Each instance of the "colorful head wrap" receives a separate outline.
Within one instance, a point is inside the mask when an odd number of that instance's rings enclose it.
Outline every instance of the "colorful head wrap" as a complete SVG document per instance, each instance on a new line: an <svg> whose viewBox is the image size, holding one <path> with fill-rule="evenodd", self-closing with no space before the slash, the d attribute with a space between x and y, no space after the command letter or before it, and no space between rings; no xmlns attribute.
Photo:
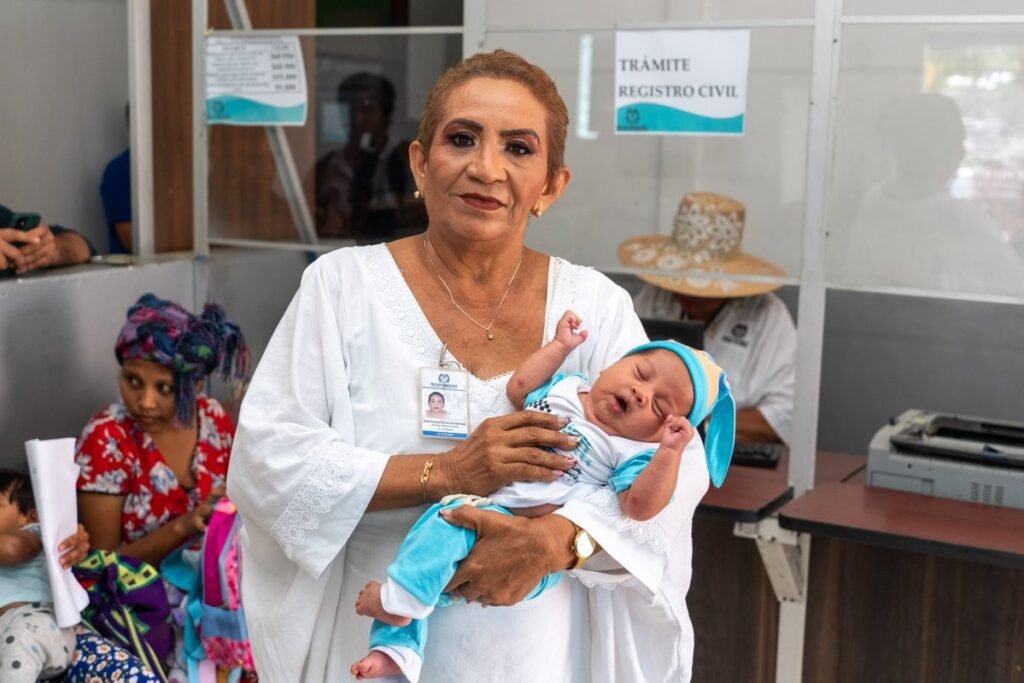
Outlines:
<svg viewBox="0 0 1024 683"><path fill-rule="evenodd" d="M716 487L720 487L724 482L731 461L735 440L735 404L725 372L716 364L711 356L704 351L694 349L674 340L666 340L646 343L629 351L626 355L657 349L670 350L681 358L689 371L694 388L694 402L688 419L695 427L709 418L705 443L706 454L710 477Z"/></svg>
<svg viewBox="0 0 1024 683"><path fill-rule="evenodd" d="M119 363L132 358L151 361L171 369L175 380L175 403L178 421L183 425L190 425L195 413L196 383L219 369L223 379L242 383L248 378L250 357L248 348L237 325L228 319L223 309L217 304L207 303L201 316L194 316L178 304L147 293L128 309L127 321L120 331L115 347L115 354Z"/></svg>

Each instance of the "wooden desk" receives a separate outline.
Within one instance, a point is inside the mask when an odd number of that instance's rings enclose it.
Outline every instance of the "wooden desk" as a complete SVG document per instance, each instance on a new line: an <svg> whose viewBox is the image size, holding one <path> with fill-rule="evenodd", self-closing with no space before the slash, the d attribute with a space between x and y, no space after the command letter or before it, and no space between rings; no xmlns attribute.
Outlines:
<svg viewBox="0 0 1024 683"><path fill-rule="evenodd" d="M819 451L816 458L815 475L815 486L831 482L842 482L849 481L863 475L866 465L866 456L826 451Z"/></svg>
<svg viewBox="0 0 1024 683"><path fill-rule="evenodd" d="M825 483L780 509L779 520L782 527L813 534L807 600L803 680L842 683L878 681L1022 683L1024 675L1024 511L863 486L863 477L855 475L844 482Z"/></svg>
<svg viewBox="0 0 1024 683"><path fill-rule="evenodd" d="M697 508L697 515L722 518L732 521L756 522L767 516L792 499L792 489L787 483L788 468L783 465L780 457L780 463L775 469L740 466L731 467L726 480L721 488L711 487Z"/></svg>
<svg viewBox="0 0 1024 683"><path fill-rule="evenodd" d="M1024 510L998 507L867 486L857 483L830 482L819 486L781 509L779 515L780 526L792 530L874 544L879 546L924 552L1024 569Z"/></svg>
<svg viewBox="0 0 1024 683"><path fill-rule="evenodd" d="M732 467L722 489L710 489L698 509L693 525L693 579L687 602L695 633L693 683L772 683L774 679L778 622L778 604L755 543L732 533L736 521L757 522L791 499L792 491L788 484L788 452L784 452L776 468ZM848 480L865 466L865 457L823 452L819 452L816 461L816 482Z"/></svg>
<svg viewBox="0 0 1024 683"><path fill-rule="evenodd" d="M716 517L736 522L756 522L768 516L792 499L792 489L788 483L788 468L789 454L786 448L774 468L732 466L722 488L711 487L696 510L699 516ZM815 482L842 481L854 475L865 466L865 457L821 451L816 455Z"/></svg>

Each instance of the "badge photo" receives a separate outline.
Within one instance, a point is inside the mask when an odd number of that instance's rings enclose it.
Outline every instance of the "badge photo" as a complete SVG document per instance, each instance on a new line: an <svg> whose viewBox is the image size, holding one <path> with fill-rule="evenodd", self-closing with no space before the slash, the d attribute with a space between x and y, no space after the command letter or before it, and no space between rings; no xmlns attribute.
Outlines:
<svg viewBox="0 0 1024 683"><path fill-rule="evenodd" d="M465 371L448 368L421 368L419 385L421 412L421 435L428 438L465 439L468 435L468 403L467 399L468 375Z"/></svg>

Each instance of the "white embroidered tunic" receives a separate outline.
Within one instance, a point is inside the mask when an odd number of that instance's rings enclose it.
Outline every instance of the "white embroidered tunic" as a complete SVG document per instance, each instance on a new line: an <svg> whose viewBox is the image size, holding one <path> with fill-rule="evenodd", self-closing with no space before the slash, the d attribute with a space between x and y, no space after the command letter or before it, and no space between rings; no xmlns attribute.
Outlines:
<svg viewBox="0 0 1024 683"><path fill-rule="evenodd" d="M442 344L421 311L386 246L346 248L321 257L305 271L299 289L267 347L242 406L227 486L243 517L243 596L250 637L261 680L271 683L350 681L349 666L366 652L371 619L354 614L355 597L368 580L382 580L398 546L425 507L365 513L390 454L445 451L451 443L419 437L418 368L437 363ZM657 518L641 524L622 515L615 494L606 488L570 502L559 512L590 531L605 551L592 558L585 569L537 599L505 609L458 604L433 616L421 683L493 681L587 683L689 681L694 639L684 599L691 575L691 519L709 481L702 445L696 437L685 450L674 500ZM550 339L561 313L571 308L583 318L591 334L559 370L593 376L645 339L627 294L599 273L552 258L549 273L544 339ZM470 376L470 429L488 417L513 412L504 390L509 374L486 380Z"/></svg>

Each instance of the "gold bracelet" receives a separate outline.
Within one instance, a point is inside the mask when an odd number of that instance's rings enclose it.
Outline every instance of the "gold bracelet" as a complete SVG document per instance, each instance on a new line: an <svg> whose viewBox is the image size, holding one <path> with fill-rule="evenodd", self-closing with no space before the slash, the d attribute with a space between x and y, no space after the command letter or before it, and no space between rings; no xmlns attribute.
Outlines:
<svg viewBox="0 0 1024 683"><path fill-rule="evenodd" d="M426 488L434 462L433 458L429 458L426 462L422 473L420 479L423 501L425 503L427 503L427 493Z"/></svg>

